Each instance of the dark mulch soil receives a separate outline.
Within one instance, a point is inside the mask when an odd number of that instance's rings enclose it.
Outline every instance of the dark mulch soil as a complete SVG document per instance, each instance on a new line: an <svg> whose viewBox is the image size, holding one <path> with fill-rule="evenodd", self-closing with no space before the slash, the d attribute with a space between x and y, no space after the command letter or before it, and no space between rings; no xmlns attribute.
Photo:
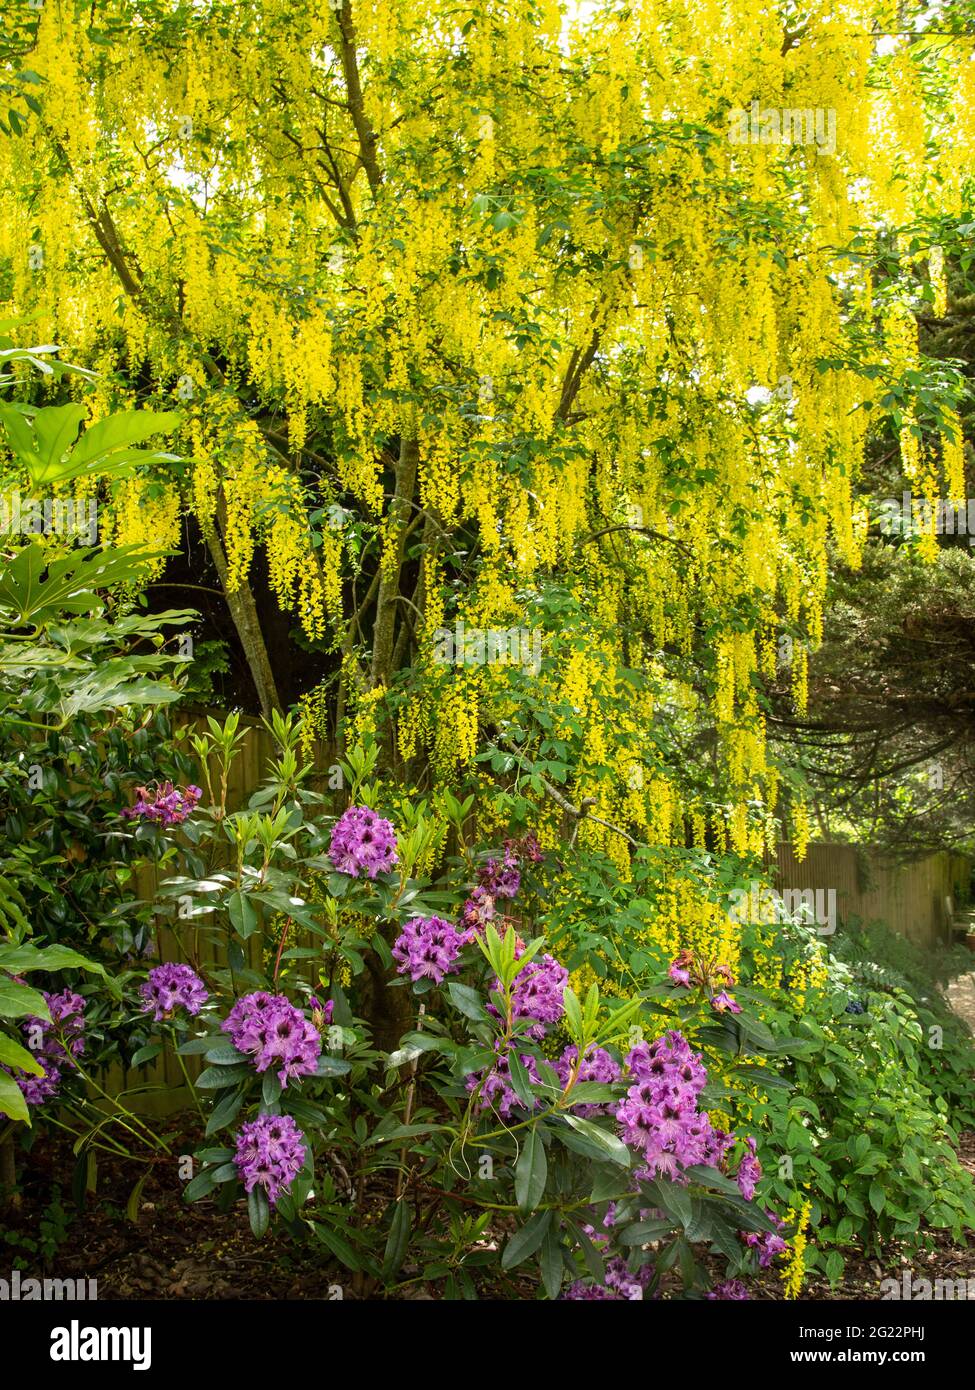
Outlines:
<svg viewBox="0 0 975 1390"><path fill-rule="evenodd" d="M189 1204L183 1200L175 1160L156 1166L143 1187L136 1220L129 1219L125 1209L144 1166L120 1161L100 1162L97 1188L78 1213L69 1191L61 1190L62 1217L52 1205L52 1195L76 1163L66 1142L46 1136L28 1157L18 1154L22 1194L18 1206L0 1215L0 1243L6 1242L6 1258L0 1249L0 1276L5 1277L15 1264L34 1276L96 1279L99 1299L328 1300L339 1287L343 1299L369 1296L353 1275L331 1259L326 1249L297 1248L287 1236L277 1238L271 1230L259 1246L252 1238L243 1201L225 1215L207 1200ZM802 1291L802 1300L881 1299L881 1280L901 1277L901 1270L911 1268L914 1278L975 1280L975 1246L957 1246L944 1233L934 1232L932 1251L909 1256L894 1244L879 1259L849 1251L843 1281L833 1291L823 1276L810 1275ZM771 1269L750 1282L753 1299L782 1299L781 1273ZM401 1290L399 1297L427 1299L442 1297L441 1288L416 1284ZM963 1135L959 1157L975 1176L975 1132ZM486 1296L533 1298L534 1289L511 1284L484 1292ZM42 1233L56 1233L57 1247L46 1259L36 1245ZM378 1194L377 1216L385 1206L389 1195Z"/></svg>
<svg viewBox="0 0 975 1390"><path fill-rule="evenodd" d="M318 1264L315 1249L298 1252L288 1238L276 1238L272 1230L258 1246L251 1235L244 1202L225 1215L210 1201L188 1203L183 1200L176 1159L155 1166L143 1187L135 1222L125 1212L132 1192L144 1170L144 1165L100 1156L96 1190L88 1196L80 1213L63 1181L76 1165L68 1144L47 1136L28 1157L19 1155L22 1204L0 1217L0 1231L8 1244L7 1269L16 1261L32 1273L97 1280L99 1299L326 1299L330 1283L346 1283L324 1249ZM47 1261L23 1242L36 1241L41 1230L62 1224L49 1203L59 1181L67 1227L57 1250Z"/></svg>

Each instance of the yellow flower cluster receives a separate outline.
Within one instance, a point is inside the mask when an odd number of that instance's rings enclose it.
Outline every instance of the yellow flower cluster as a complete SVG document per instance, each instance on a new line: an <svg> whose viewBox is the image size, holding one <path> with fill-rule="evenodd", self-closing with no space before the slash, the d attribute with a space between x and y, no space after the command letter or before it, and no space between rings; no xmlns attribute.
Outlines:
<svg viewBox="0 0 975 1390"><path fill-rule="evenodd" d="M798 1212L792 1209L787 1213L786 1222L796 1220L796 1229L791 1241L786 1264L781 1272L785 1299L793 1300L799 1297L805 1278L805 1251L808 1244L806 1233L811 1212L811 1202L805 1201Z"/></svg>

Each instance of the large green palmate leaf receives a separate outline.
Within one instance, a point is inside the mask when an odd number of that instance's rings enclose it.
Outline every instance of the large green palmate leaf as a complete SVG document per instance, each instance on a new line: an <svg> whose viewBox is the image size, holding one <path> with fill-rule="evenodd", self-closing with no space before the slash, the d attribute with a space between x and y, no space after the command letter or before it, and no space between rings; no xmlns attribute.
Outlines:
<svg viewBox="0 0 975 1390"><path fill-rule="evenodd" d="M78 438L78 433L88 412L83 404L75 403L39 409L16 403L0 404L0 420L10 449L36 486L47 486L94 474L109 474L114 477L126 476L139 464L179 461L175 455L136 447L151 436L173 430L181 419L177 412L128 411L115 414L94 424Z"/></svg>
<svg viewBox="0 0 975 1390"><path fill-rule="evenodd" d="M133 581L147 560L162 558L162 553L150 554L136 545L105 549L80 548L62 556L52 557L36 540L20 551L0 572L0 614L14 628L30 624L40 626L66 613L83 613L102 608L96 590Z"/></svg>
<svg viewBox="0 0 975 1390"><path fill-rule="evenodd" d="M42 947L29 943L17 945L9 944L0 945L0 969L11 974L21 974L36 970L57 971L67 969L79 969L104 975L104 967L88 959L71 948L56 944Z"/></svg>

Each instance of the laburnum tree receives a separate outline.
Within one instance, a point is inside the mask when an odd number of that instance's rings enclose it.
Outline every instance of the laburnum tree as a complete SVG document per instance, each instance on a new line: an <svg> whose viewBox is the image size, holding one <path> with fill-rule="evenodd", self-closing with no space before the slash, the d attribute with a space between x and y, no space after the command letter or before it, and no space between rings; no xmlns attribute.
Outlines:
<svg viewBox="0 0 975 1390"><path fill-rule="evenodd" d="M956 496L963 485L958 373L931 380L918 355L919 284L938 313L946 270L966 236L975 150L975 49L964 26L896 0L640 0L576 6L552 0L7 0L4 9L0 169L0 290L21 342L57 343L98 377L59 380L96 418L120 409L180 410L170 461L97 486L108 537L176 557L146 560L147 583L193 570L222 592L258 703L267 712L300 696L309 719L332 742L372 733L412 786L446 784L485 750L549 798L554 838L566 828L624 862L635 839L661 845L710 838L744 853L773 836L778 777L767 751L762 681L773 678L787 637L792 697L805 703L804 646L819 644L830 550L855 568L868 521L855 492L870 434L883 420L919 493ZM793 832L808 833L798 797Z"/></svg>

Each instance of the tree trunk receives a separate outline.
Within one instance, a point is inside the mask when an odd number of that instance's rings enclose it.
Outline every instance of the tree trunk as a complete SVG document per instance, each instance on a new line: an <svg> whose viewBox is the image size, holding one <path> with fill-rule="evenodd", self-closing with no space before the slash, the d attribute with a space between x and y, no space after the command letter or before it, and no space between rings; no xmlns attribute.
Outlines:
<svg viewBox="0 0 975 1390"><path fill-rule="evenodd" d="M206 532L206 540L255 686L263 714L267 717L275 710L282 709L261 628L253 594L245 580L233 592L228 585L229 571L223 545L215 526L210 526ZM221 501L218 513L222 516L224 509Z"/></svg>
<svg viewBox="0 0 975 1390"><path fill-rule="evenodd" d="M419 456L418 441L404 438L401 442L396 471L395 494L390 508L389 519L393 534L391 542L392 554L387 558L388 550L384 547L382 575L379 588L374 632L371 683L374 689L380 685L388 686L392 673L396 613L400 595L400 581L405 545L405 535L410 516L416 486Z"/></svg>

